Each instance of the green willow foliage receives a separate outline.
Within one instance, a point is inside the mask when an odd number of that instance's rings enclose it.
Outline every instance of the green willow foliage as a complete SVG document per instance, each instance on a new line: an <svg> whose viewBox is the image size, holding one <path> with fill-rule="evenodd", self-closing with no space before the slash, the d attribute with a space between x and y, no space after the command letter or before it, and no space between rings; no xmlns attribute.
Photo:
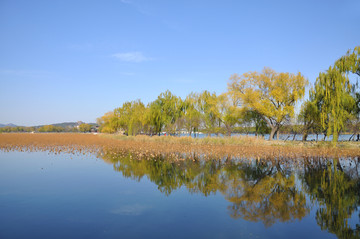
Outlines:
<svg viewBox="0 0 360 239"><path fill-rule="evenodd" d="M326 73L320 73L316 81L314 90L313 94L319 108L320 114L321 124L323 128L327 130L327 134L329 135L333 134L333 141L338 141L338 136L340 131L344 129L344 125L345 121L349 119L351 114L351 111L354 106L354 100L350 94L351 86L348 77L337 69L331 66Z"/></svg>
<svg viewBox="0 0 360 239"><path fill-rule="evenodd" d="M356 46L353 51L349 50L346 54L346 55L342 57L335 62L335 66L340 72L344 72L346 73L350 72L354 74L356 74L360 76L360 46Z"/></svg>
<svg viewBox="0 0 360 239"><path fill-rule="evenodd" d="M118 126L125 130L127 132L131 135L133 135L137 134L141 130L143 119L143 113L145 109L145 107L143 103L139 100L136 101L128 102L124 103L122 107L116 108L114 111L114 115L119 118L118 119Z"/></svg>
<svg viewBox="0 0 360 239"><path fill-rule="evenodd" d="M319 110L321 123L323 129L327 135L333 135L333 140L334 142L338 141L338 136L341 130L343 130L345 126L345 122L349 120L354 112L355 105L356 101L351 93L352 88L347 75L351 72L360 75L360 47L356 47L352 52L348 50L347 54L336 61L333 67L331 65L325 73L321 72L316 80L314 89L310 91L314 102Z"/></svg>

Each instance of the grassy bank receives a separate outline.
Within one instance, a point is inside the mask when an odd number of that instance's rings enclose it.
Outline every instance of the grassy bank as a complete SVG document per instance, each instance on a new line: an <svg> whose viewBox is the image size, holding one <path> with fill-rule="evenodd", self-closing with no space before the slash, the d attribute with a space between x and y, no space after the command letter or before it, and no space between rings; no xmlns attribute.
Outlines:
<svg viewBox="0 0 360 239"><path fill-rule="evenodd" d="M335 148L360 149L360 143L352 141L339 142L335 144L331 142L327 141L317 141L319 142L311 141L296 141L272 140L274 141L265 140L264 137L246 136L216 137L209 137L199 138L187 137L165 136L152 136L152 137L143 135L133 136L128 136L116 134L99 134L100 137L102 137L124 141L146 142L159 143L173 144L188 145L226 145L249 146L259 146L290 147L319 148Z"/></svg>
<svg viewBox="0 0 360 239"><path fill-rule="evenodd" d="M310 142L305 143L299 142L269 141L259 138L247 136L235 137L213 138L203 138L156 136L152 137L146 136L137 136L133 137L129 136L102 134L97 135L76 133L49 133L43 134L11 133L9 134L0 134L0 149L3 151L47 151L55 153L79 153L84 154L89 153L98 155L111 154L115 156L131 154L131 157L138 159L154 159L158 157L165 157L170 159L181 160L190 157L194 158L213 159L235 158L278 159L306 159L320 157L342 158L345 157L358 157L360 153L359 145L349 142L340 143L337 147L333 147L330 142L320 142L316 143Z"/></svg>
<svg viewBox="0 0 360 239"><path fill-rule="evenodd" d="M259 145L268 143L262 138L258 138L249 136L219 137L213 137L195 138L187 136L180 137L174 136L148 136L142 135L134 136L130 136L111 134L100 134L101 137L104 137L118 140L131 141L144 142L163 143L170 144L193 145Z"/></svg>

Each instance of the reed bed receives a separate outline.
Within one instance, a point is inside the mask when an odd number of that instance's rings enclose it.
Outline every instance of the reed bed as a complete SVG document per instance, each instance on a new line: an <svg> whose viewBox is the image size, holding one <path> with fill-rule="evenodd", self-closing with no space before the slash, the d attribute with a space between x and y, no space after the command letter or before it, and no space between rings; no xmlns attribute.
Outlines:
<svg viewBox="0 0 360 239"><path fill-rule="evenodd" d="M274 143L253 137L227 138L215 138L195 139L188 137L171 137L167 136L161 137L138 136L134 137L85 134L77 133L40 133L36 134L20 133L10 133L8 134L0 134L0 150L5 151L47 151L51 153L95 154L100 157L105 154L113 154L115 158L121 155L130 155L135 159L155 159L158 157L165 157L174 160L183 160L189 157L195 159L224 159L237 158L242 159L246 158L259 159L305 159L313 157L320 158L335 158L358 157L360 154L359 148L334 147L317 147L298 144L294 145L282 144L273 145Z"/></svg>
<svg viewBox="0 0 360 239"><path fill-rule="evenodd" d="M195 138L187 136L178 137L172 136L155 136L151 137L143 135L132 136L104 134L101 134L102 137L104 137L121 140L130 141L148 142L161 143L173 144L192 145L259 145L263 145L268 143L263 137L243 136L221 137L215 137Z"/></svg>

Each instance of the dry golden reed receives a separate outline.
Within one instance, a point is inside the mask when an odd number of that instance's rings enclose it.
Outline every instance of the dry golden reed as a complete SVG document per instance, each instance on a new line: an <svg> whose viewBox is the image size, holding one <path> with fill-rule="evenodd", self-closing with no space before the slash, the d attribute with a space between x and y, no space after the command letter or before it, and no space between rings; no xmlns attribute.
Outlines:
<svg viewBox="0 0 360 239"><path fill-rule="evenodd" d="M47 151L53 153L94 154L114 154L114 156L125 155L131 154L134 159L152 159L158 157L166 157L173 160L182 160L189 157L206 159L243 158L264 159L305 159L311 157L341 158L350 157L358 157L360 153L359 148L319 147L310 147L298 145L272 145L267 141L253 137L242 137L194 139L189 137L153 136L139 136L133 137L119 136L99 135L75 133L10 133L8 134L0 134L0 149L4 151Z"/></svg>

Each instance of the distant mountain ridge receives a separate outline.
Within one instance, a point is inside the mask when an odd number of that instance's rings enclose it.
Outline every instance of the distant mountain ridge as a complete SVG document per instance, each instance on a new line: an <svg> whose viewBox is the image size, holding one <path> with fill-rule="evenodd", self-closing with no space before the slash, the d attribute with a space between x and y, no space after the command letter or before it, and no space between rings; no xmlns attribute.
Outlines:
<svg viewBox="0 0 360 239"><path fill-rule="evenodd" d="M84 123L86 122L78 121L76 122L66 122L51 124L50 125L56 126L64 128L72 128ZM0 124L0 128L5 127L17 127L19 126L11 123L7 124ZM32 127L39 128L45 125L38 125L36 126L29 126ZM87 124L94 125L98 125L95 123L89 123Z"/></svg>
<svg viewBox="0 0 360 239"><path fill-rule="evenodd" d="M51 125L58 127L67 128L71 128L79 126L80 124L84 124L86 122L80 121L76 121L78 122L66 122L50 124ZM40 125L36 126L33 127L38 128L43 126L45 125ZM98 125L95 123L88 123L86 124L93 125Z"/></svg>
<svg viewBox="0 0 360 239"><path fill-rule="evenodd" d="M57 127L68 128L72 128L77 126L85 122L79 121L77 122L65 122L59 123L49 124ZM45 125L40 125L36 126L33 127L38 128L43 126Z"/></svg>
<svg viewBox="0 0 360 239"><path fill-rule="evenodd" d="M5 127L17 127L17 125L10 123L8 124L0 124L0 128Z"/></svg>

